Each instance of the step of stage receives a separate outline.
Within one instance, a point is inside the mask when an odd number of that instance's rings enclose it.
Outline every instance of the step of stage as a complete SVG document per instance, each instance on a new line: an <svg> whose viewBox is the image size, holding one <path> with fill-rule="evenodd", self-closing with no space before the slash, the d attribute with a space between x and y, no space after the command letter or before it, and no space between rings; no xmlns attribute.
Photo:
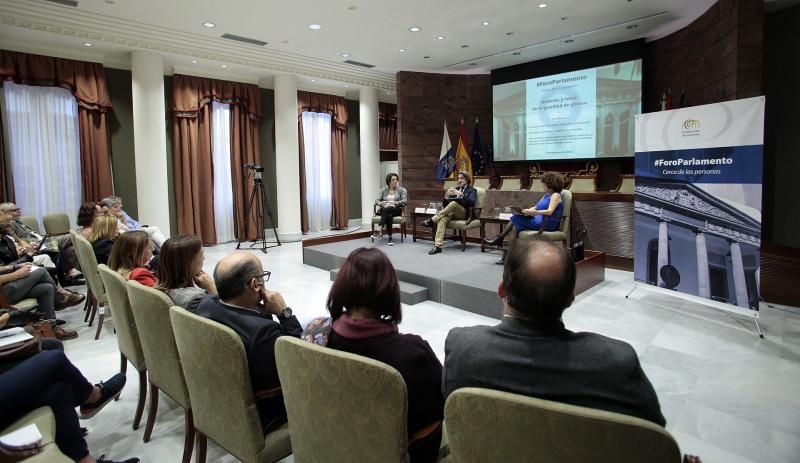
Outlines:
<svg viewBox="0 0 800 463"><path fill-rule="evenodd" d="M401 302L410 305L414 305L428 299L428 288L401 281L399 281L400 295ZM336 277L338 274L339 268L330 270L330 277L331 281L335 281Z"/></svg>

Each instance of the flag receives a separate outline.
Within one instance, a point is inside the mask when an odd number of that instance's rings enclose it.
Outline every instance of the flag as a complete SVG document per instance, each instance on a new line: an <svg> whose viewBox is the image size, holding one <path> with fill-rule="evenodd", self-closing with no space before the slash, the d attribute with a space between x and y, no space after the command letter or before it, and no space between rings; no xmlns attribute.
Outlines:
<svg viewBox="0 0 800 463"><path fill-rule="evenodd" d="M443 141L439 160L437 168L437 177L439 180L443 180L449 177L455 169L455 162L454 151L452 146L447 128L446 121L444 127Z"/></svg>
<svg viewBox="0 0 800 463"><path fill-rule="evenodd" d="M471 160L473 171L475 175L486 175L486 163L482 145L480 141L478 126L478 120L476 119L473 139Z"/></svg>
<svg viewBox="0 0 800 463"><path fill-rule="evenodd" d="M473 173L471 160L470 157L470 149L466 139L465 129L463 123L463 118L462 121L458 145L455 156L455 162L456 172L466 172L472 177Z"/></svg>

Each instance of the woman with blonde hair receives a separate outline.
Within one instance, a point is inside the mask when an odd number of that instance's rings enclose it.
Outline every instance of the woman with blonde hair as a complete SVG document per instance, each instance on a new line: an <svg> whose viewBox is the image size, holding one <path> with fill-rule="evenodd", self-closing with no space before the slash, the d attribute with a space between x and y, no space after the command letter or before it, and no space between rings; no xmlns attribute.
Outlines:
<svg viewBox="0 0 800 463"><path fill-rule="evenodd" d="M108 264L109 257L115 240L119 234L116 217L106 215L102 215L96 217L92 223L91 230L89 234L88 240L92 245L98 264Z"/></svg>
<svg viewBox="0 0 800 463"><path fill-rule="evenodd" d="M152 243L147 233L140 231L131 231L121 235L115 240L109 260L108 266L126 279L136 281L146 286L153 287L157 282L156 277L147 266L153 256L152 251Z"/></svg>
<svg viewBox="0 0 800 463"><path fill-rule="evenodd" d="M175 304L194 312L202 299L209 294L217 294L216 286L212 277L203 271L204 254L201 241L196 235L179 235L166 240L161 248L159 256L159 265L156 273L158 282L155 288L160 290L167 294Z"/></svg>

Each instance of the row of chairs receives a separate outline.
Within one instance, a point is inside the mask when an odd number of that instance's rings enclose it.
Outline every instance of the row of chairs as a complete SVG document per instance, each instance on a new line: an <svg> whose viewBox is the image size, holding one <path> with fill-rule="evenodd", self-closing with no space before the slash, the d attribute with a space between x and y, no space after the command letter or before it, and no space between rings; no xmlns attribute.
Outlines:
<svg viewBox="0 0 800 463"><path fill-rule="evenodd" d="M42 221L44 225L45 234L50 235L60 235L68 233L70 230L70 226L69 217L64 213L54 213L52 214L47 214L42 217ZM20 221L41 235L41 228L37 219L33 216L21 216Z"/></svg>
<svg viewBox="0 0 800 463"><path fill-rule="evenodd" d="M521 176L501 176L499 184L496 189L504 191L528 190L545 192L546 188L542 183L539 177L530 176L527 188L523 188ZM597 192L597 174L582 174L580 175L569 175L566 179L566 183L565 187L576 193L592 193ZM634 175L630 174L620 174L617 187L611 191L621 193L634 194ZM494 189L491 184L491 177L487 176L474 176L473 181L473 186L487 189ZM443 189L447 189L456 185L456 180L446 180L443 185Z"/></svg>

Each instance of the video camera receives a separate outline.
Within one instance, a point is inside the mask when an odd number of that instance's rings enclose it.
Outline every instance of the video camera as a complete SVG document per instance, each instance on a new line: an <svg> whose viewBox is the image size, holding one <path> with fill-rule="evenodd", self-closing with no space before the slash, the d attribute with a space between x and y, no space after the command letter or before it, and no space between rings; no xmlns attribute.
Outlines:
<svg viewBox="0 0 800 463"><path fill-rule="evenodd" d="M264 172L264 167L258 165L252 164L245 164L243 167L259 173Z"/></svg>

